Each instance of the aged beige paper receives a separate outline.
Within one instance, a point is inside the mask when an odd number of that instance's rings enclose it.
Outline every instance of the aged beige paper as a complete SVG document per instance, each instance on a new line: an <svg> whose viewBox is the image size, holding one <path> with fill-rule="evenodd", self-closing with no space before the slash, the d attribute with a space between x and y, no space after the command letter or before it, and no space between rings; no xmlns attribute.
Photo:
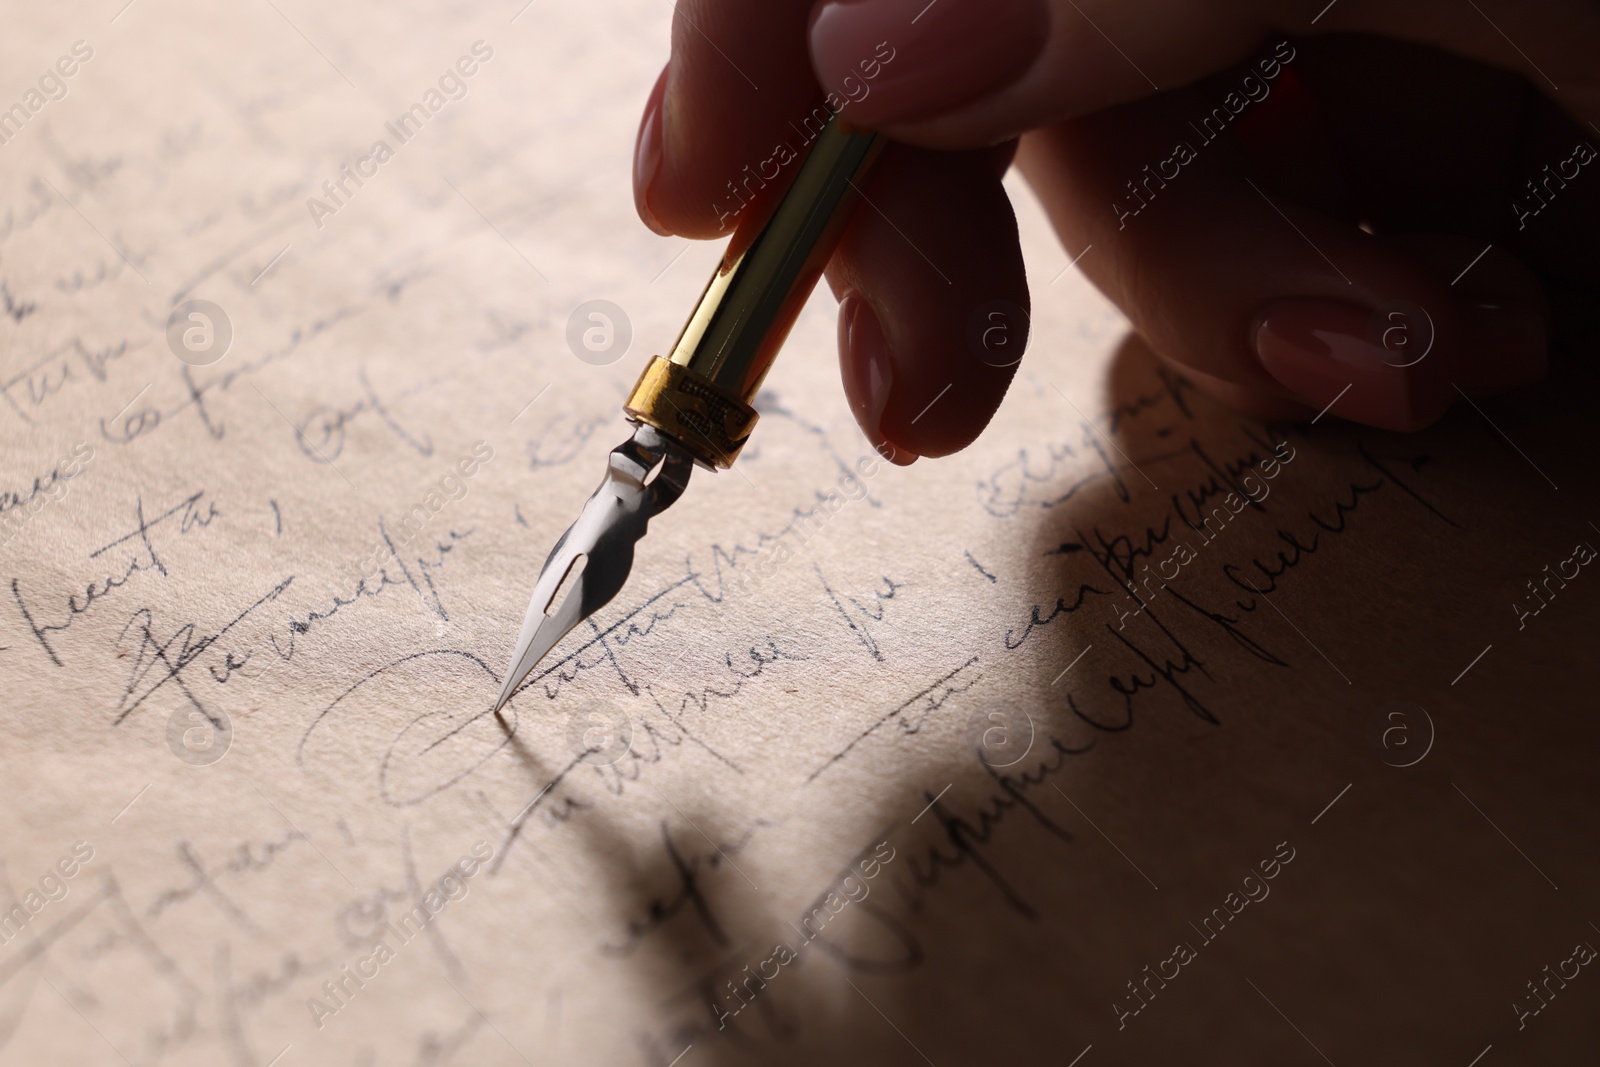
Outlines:
<svg viewBox="0 0 1600 1067"><path fill-rule="evenodd" d="M670 342L718 250L651 236L632 214L629 159L639 104L666 55L668 2L403 5L112 3L18 6L0 40L0 105L17 104L0 151L0 694L0 1063L230 1065L875 1063L1573 1063L1592 1057L1597 999L1596 621L1594 380L1577 365L1548 388L1454 415L1426 435L1250 423L1163 373L1057 246L1024 185L1013 185L1036 299L1031 352L990 432L957 458L871 470L837 382L832 299L814 298L770 380L756 441L735 473L697 473L685 498L652 525L625 593L558 648L503 726L487 714L539 565L626 432L617 406L647 356ZM595 299L624 310L632 341L615 363L580 361L567 342L572 310Z"/></svg>

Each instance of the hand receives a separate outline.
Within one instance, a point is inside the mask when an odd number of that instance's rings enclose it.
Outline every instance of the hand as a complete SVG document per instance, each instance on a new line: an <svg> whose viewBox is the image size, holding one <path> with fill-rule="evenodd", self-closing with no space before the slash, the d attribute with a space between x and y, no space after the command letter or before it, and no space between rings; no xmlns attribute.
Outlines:
<svg viewBox="0 0 1600 1067"><path fill-rule="evenodd" d="M1000 180L1013 153L1078 267L1124 311L1155 353L1213 396L1258 418L1310 417L1334 401L1333 415L1401 431L1431 424L1462 394L1488 394L1541 380L1546 371L1550 315L1539 277L1600 287L1600 63L1600 9L1573 0L1389 3L1352 0L1212 4L1146 0L678 0L671 59L648 102L636 154L635 187L640 216L659 233L722 236L779 192L796 167L782 147L803 148L808 117L827 93L846 119L894 138L826 274L840 306L840 352L846 394L869 440L892 446L901 460L949 454L974 440L1000 403L1015 368L976 358L968 337L974 315L997 302L1030 307L1014 219Z"/></svg>

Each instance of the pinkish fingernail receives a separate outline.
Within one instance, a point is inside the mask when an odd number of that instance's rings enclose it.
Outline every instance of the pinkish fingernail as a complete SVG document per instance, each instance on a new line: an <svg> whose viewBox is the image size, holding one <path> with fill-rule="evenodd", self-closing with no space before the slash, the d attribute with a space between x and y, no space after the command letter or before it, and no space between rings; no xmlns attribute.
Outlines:
<svg viewBox="0 0 1600 1067"><path fill-rule="evenodd" d="M658 234L666 236L671 233L658 219L650 203L652 187L660 170L663 152L663 101L669 70L664 68L647 101L636 143L634 163L634 194L637 212L648 227Z"/></svg>
<svg viewBox="0 0 1600 1067"><path fill-rule="evenodd" d="M854 290L846 293L840 304L839 334L842 374L846 395L857 421L871 445L883 458L898 465L909 465L918 458L915 454L897 447L884 436L881 425L893 385L894 377L890 350L877 315L864 297Z"/></svg>
<svg viewBox="0 0 1600 1067"><path fill-rule="evenodd" d="M1393 350L1384 347L1373 337L1373 312L1355 305L1324 299L1294 298L1272 302L1259 313L1250 339L1261 364L1274 379L1310 406L1356 422L1386 429L1407 431L1418 429L1436 420L1450 404L1441 376L1416 364L1401 367ZM1432 353L1436 367L1444 357L1443 353Z"/></svg>

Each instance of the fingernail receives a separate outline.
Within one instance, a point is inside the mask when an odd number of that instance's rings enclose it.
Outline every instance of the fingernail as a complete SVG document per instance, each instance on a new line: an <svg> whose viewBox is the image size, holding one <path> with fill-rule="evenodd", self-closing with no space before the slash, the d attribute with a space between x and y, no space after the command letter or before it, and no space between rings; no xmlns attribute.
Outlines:
<svg viewBox="0 0 1600 1067"><path fill-rule="evenodd" d="M881 424L893 385L893 372L889 347L876 314L864 297L852 289L841 300L839 323L839 344L845 392L853 413L872 447L886 460L905 467L919 458L907 450L897 447L884 436Z"/></svg>
<svg viewBox="0 0 1600 1067"><path fill-rule="evenodd" d="M636 143L634 163L634 194L637 212L651 230L664 237L671 233L658 219L650 203L651 190L661 166L663 137L663 101L669 70L664 68L647 101Z"/></svg>
<svg viewBox="0 0 1600 1067"><path fill-rule="evenodd" d="M1049 16L1043 0L842 0L827 0L813 14L809 34L813 64L823 90L846 102L846 114L855 124L870 125L930 117L1019 80L1042 50L1048 34Z"/></svg>
<svg viewBox="0 0 1600 1067"><path fill-rule="evenodd" d="M1437 419L1450 404L1443 392L1441 378L1432 367L1422 372L1420 362L1408 367L1397 366L1394 352L1382 346L1373 331L1373 313L1367 309L1337 301L1302 298L1281 300L1268 305L1258 315L1250 337L1259 360L1270 376L1313 408L1353 421L1385 429L1408 431L1418 429ZM1429 353L1441 367L1444 353Z"/></svg>

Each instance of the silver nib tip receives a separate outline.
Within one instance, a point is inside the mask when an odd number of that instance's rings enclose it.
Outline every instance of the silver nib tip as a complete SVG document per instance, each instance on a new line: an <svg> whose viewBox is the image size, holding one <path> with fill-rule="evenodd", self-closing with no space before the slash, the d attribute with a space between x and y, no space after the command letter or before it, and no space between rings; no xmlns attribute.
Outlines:
<svg viewBox="0 0 1600 1067"><path fill-rule="evenodd" d="M632 565L634 544L644 536L649 520L674 503L683 492L693 467L693 457L654 428L643 424L628 441L611 451L606 475L575 521L556 543L539 574L503 686L494 708L497 714L540 661L561 638L611 600L622 589Z"/></svg>

